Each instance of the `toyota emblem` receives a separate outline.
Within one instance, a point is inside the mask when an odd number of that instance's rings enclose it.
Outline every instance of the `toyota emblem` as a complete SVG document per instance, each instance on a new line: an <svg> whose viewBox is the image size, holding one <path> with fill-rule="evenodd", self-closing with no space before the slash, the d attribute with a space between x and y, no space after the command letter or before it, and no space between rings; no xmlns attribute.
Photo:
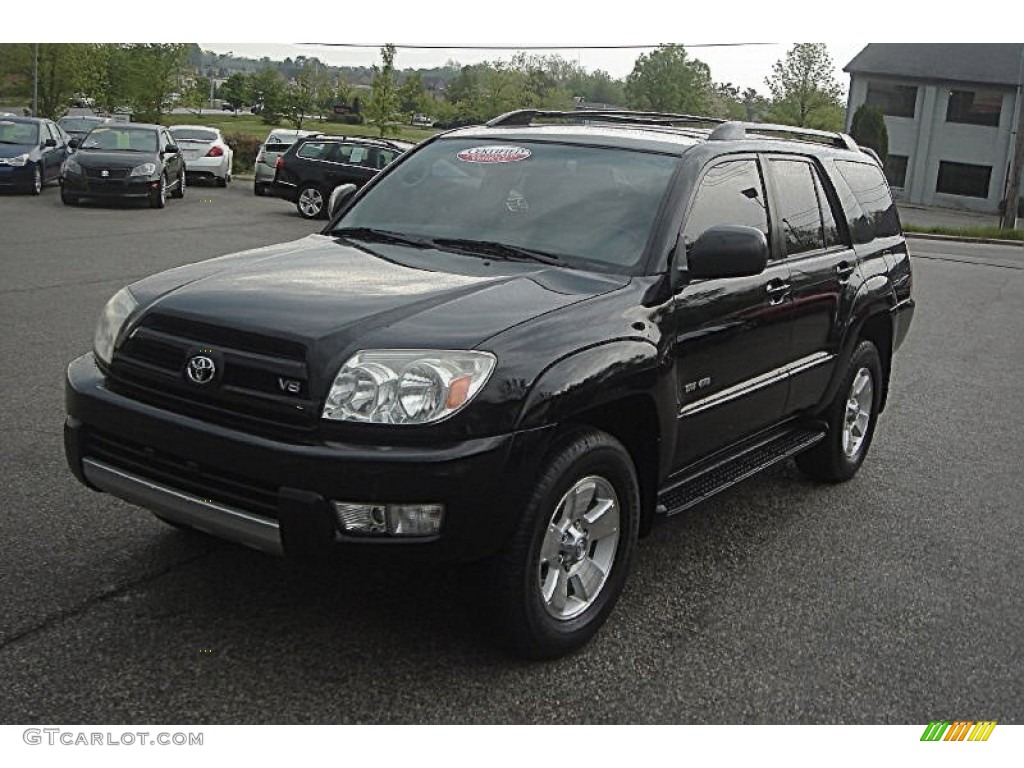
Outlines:
<svg viewBox="0 0 1024 768"><path fill-rule="evenodd" d="M214 362L210 357L203 355L196 355L190 358L186 366L186 374L189 380L195 384L204 385L209 383L214 379L216 372L216 366Z"/></svg>
<svg viewBox="0 0 1024 768"><path fill-rule="evenodd" d="M104 177L109 177L109 171L107 170L102 170L101 172L101 176Z"/></svg>

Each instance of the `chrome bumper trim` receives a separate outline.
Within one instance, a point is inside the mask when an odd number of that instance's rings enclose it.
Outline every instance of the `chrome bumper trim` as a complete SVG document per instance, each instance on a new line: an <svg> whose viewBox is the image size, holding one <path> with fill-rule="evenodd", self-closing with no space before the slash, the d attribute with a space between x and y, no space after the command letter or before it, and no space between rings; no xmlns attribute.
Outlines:
<svg viewBox="0 0 1024 768"><path fill-rule="evenodd" d="M275 555L284 555L278 523L209 500L205 500L110 466L91 458L84 458L82 462L85 476L94 486L126 501L149 509L163 517L205 532L217 537L229 540Z"/></svg>

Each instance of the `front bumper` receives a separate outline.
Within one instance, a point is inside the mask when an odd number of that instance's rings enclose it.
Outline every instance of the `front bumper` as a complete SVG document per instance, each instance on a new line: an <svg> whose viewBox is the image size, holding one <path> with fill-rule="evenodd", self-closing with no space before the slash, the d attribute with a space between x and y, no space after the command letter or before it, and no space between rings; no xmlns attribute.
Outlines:
<svg viewBox="0 0 1024 768"><path fill-rule="evenodd" d="M130 177L119 179L106 179L89 177L77 174L65 174L62 180L62 185L65 193L88 197L119 198L146 198L158 190L159 180L148 177Z"/></svg>
<svg viewBox="0 0 1024 768"><path fill-rule="evenodd" d="M471 561L494 553L510 536L539 470L552 431L547 428L434 445L372 445L344 442L290 443L214 425L135 401L108 389L91 353L72 362L67 371L65 449L70 468L82 483L147 508L164 517L264 551L299 557L324 556L333 550L369 552L391 557L405 555L439 561ZM331 500L360 503L439 503L445 506L444 522L438 535L427 537L390 538L343 535L336 522Z"/></svg>
<svg viewBox="0 0 1024 768"><path fill-rule="evenodd" d="M18 166L0 165L0 189L22 189L31 187L34 180L34 164L30 163L23 166Z"/></svg>

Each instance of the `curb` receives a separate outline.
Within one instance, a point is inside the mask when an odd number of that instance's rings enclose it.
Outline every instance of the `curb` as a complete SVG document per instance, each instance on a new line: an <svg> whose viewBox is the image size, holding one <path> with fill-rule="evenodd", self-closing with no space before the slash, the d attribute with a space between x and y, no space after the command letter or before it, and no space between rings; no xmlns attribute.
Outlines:
<svg viewBox="0 0 1024 768"><path fill-rule="evenodd" d="M979 244L988 244L1001 245L1020 246L1024 247L1024 240L960 236L929 233L905 232L905 236L908 238L953 242L961 242Z"/></svg>

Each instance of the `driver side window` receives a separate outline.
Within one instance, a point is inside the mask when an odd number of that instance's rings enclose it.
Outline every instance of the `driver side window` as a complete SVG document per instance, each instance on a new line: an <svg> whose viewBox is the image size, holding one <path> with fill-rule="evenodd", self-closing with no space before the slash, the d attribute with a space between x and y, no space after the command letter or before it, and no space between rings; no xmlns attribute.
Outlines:
<svg viewBox="0 0 1024 768"><path fill-rule="evenodd" d="M686 248L690 248L703 232L713 226L726 224L749 226L760 230L768 237L769 231L765 191L757 161L752 158L719 163L706 172L700 182L683 230L683 241Z"/></svg>

